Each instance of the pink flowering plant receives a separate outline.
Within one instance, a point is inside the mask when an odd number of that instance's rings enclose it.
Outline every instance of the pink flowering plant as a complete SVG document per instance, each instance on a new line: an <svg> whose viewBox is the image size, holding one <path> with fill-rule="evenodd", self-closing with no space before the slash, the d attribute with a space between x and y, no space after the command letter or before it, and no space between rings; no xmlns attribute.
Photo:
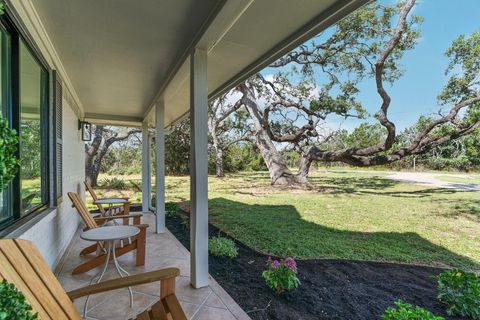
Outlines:
<svg viewBox="0 0 480 320"><path fill-rule="evenodd" d="M297 276L297 264L294 257L289 257L285 259L275 260L274 261L270 256L267 261L267 269L263 271L262 275L265 279L269 287L274 290L279 294L283 293L285 291L291 291L295 289L299 286L300 282Z"/></svg>

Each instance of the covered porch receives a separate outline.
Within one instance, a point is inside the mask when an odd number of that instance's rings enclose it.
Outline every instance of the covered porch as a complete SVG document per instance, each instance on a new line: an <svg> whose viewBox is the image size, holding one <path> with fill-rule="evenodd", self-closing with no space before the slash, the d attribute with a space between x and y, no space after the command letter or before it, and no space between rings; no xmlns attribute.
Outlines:
<svg viewBox="0 0 480 320"><path fill-rule="evenodd" d="M193 0L169 1L102 1L6 0L7 13L18 29L25 33L26 40L51 74L48 141L52 148L46 158L45 190L49 192L45 202L46 210L8 235L33 241L57 275L64 288L70 290L86 284L96 271L73 276L69 273L79 261L78 251L86 244L77 237L82 226L67 197L67 192L76 192L84 196L83 180L84 151L77 127L77 120L98 124L142 127L142 209L148 228L145 267L134 267L132 255L121 256L120 261L128 271L134 274L170 266L177 266L182 271L176 287L184 310L191 319L248 319L247 315L209 275L208 250L208 104L294 48L364 4L367 0L282 1L224 0L197 1ZM190 226L190 254L165 227L165 176L164 171L165 130L186 117L191 120L190 193L191 213ZM158 285L136 287L134 310L128 308L126 292L114 291L113 295L101 294L92 302L88 315L94 319L116 319L130 316L149 305L158 293ZM58 152L55 130L59 118L63 139L63 154ZM151 156L151 131L155 138L155 161ZM153 190L151 178L153 165L155 169L155 186ZM156 204L152 208L151 194L155 194ZM76 305L81 308L82 298Z"/></svg>

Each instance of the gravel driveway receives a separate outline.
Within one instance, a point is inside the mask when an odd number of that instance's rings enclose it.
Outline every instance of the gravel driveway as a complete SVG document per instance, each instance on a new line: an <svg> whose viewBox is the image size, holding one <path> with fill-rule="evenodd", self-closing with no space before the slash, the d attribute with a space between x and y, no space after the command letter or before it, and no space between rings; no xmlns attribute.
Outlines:
<svg viewBox="0 0 480 320"><path fill-rule="evenodd" d="M456 174L433 173L419 172L396 172L386 177L393 180L413 183L417 184L437 187L442 188L447 188L465 190L476 191L480 191L480 187L475 184L468 184L462 183L448 182L437 179L438 176L449 176L461 178L469 178L468 175Z"/></svg>

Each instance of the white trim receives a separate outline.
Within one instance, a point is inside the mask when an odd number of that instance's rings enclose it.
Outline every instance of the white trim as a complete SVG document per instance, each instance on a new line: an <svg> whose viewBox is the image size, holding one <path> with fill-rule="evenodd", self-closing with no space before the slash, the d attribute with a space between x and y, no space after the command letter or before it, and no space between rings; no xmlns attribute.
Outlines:
<svg viewBox="0 0 480 320"><path fill-rule="evenodd" d="M5 3L7 7L22 24L25 30L35 43L42 55L47 61L51 69L55 69L62 79L65 99L69 102L71 108L72 108L79 118L83 118L84 113L84 109L79 98L57 53L54 46L43 25L33 5L31 0L6 0Z"/></svg>
<svg viewBox="0 0 480 320"><path fill-rule="evenodd" d="M110 115L91 113L84 113L84 120L94 124L113 125L133 127L142 127L143 119L135 117L130 117L115 115Z"/></svg>

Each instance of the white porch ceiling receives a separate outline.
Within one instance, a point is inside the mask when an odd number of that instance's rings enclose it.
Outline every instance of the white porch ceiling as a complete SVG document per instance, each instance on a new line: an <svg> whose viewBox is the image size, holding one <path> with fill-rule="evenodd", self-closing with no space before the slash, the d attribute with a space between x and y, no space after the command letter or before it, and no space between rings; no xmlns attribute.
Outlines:
<svg viewBox="0 0 480 320"><path fill-rule="evenodd" d="M189 109L189 69L188 52L196 44L208 50L208 82L210 96L214 96L234 86L238 81L255 72L339 19L367 1L363 0L151 0L134 1L127 0L35 0L34 6L83 105L86 117L94 121L124 121L138 124L146 117L151 118L151 110L160 94L164 93L166 101L165 125L167 126L184 115Z"/></svg>

